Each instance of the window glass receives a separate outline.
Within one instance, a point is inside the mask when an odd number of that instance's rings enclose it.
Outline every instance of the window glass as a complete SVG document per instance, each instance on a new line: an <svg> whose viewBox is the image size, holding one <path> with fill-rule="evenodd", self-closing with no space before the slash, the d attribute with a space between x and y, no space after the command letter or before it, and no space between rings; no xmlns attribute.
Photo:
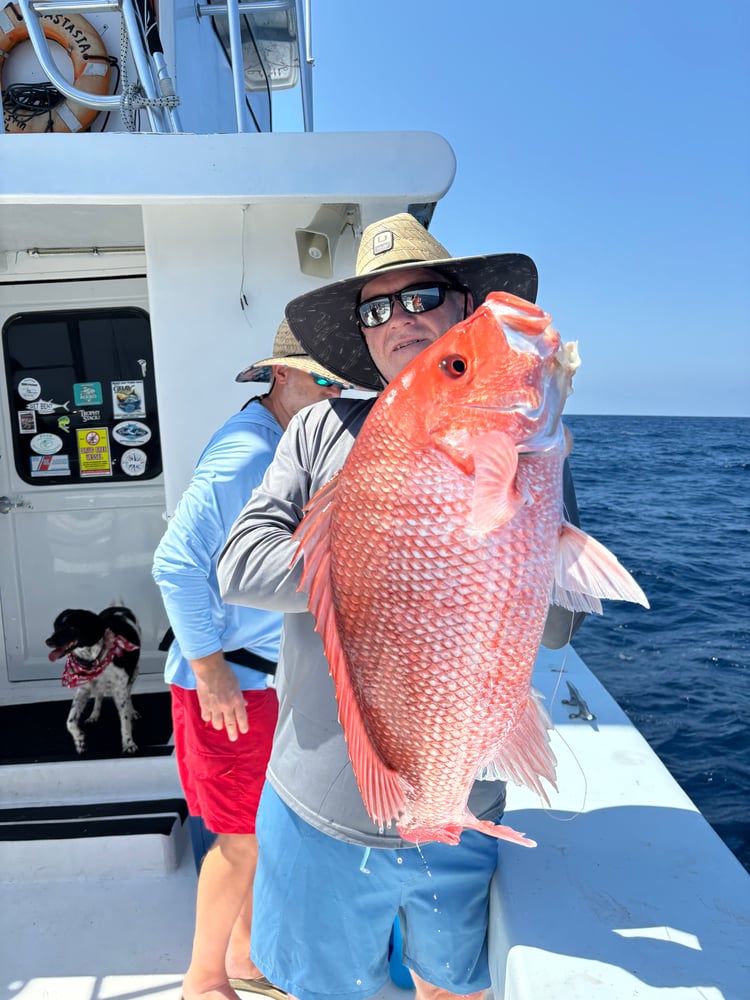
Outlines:
<svg viewBox="0 0 750 1000"><path fill-rule="evenodd" d="M7 321L2 331L15 466L19 476L30 485L73 485L155 478L162 471L153 359L148 315L137 308L122 308L18 314Z"/></svg>

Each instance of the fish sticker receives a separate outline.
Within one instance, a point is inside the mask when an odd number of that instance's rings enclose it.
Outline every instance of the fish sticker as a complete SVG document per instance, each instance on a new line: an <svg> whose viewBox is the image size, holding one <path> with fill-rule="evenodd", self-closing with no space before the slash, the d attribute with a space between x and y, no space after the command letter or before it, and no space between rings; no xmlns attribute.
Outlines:
<svg viewBox="0 0 750 1000"><path fill-rule="evenodd" d="M548 315L534 305L507 293L493 293L480 308L413 359L376 400L340 473L311 499L297 533L297 558L304 555L302 580L329 662L353 770L368 813L381 829L394 821L401 836L410 841L456 844L465 828L531 847L535 842L513 829L477 819L466 805L475 779L511 780L529 787L547 800L546 784L555 787L556 761L548 742L552 723L530 682L550 602L575 610L600 612L602 598L648 603L640 587L609 551L564 518L562 484L567 444L561 416L579 361L576 343L563 344Z"/></svg>
<svg viewBox="0 0 750 1000"><path fill-rule="evenodd" d="M148 442L151 438L152 434L150 429L147 425L137 421L128 421L115 425L112 431L112 435L115 441L121 444L142 444Z"/></svg>
<svg viewBox="0 0 750 1000"><path fill-rule="evenodd" d="M132 381L117 381L111 383L114 418L119 419L126 417L142 417L146 415L143 386L143 381L139 380Z"/></svg>
<svg viewBox="0 0 750 1000"><path fill-rule="evenodd" d="M100 381L90 382L74 383L73 388L75 404L78 406L90 407L102 404L103 400L102 390Z"/></svg>
<svg viewBox="0 0 750 1000"><path fill-rule="evenodd" d="M35 411L41 415L47 415L62 410L69 412L69 400L64 403L56 403L51 400L38 399L27 403L27 408Z"/></svg>

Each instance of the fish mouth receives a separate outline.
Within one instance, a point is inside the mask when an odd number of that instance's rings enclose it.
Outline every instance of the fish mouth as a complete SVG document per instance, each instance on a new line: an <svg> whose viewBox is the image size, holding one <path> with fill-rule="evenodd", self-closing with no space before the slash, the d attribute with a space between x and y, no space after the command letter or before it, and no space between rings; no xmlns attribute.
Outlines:
<svg viewBox="0 0 750 1000"><path fill-rule="evenodd" d="M516 392L499 398L490 404L470 403L469 408L477 410L495 413L505 413L510 414L519 413L530 419L538 419L543 415L546 404L544 393L541 397L538 393L533 394Z"/></svg>

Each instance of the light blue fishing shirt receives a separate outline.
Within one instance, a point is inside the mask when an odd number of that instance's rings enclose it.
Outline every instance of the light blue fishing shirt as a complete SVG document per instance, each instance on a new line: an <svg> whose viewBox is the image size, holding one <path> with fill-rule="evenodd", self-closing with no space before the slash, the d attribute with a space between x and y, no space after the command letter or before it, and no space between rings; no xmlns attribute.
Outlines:
<svg viewBox="0 0 750 1000"><path fill-rule="evenodd" d="M165 669L165 682L187 689L196 689L196 679L188 660L198 659L221 650L246 649L274 663L278 658L282 615L277 612L224 603L220 597L215 564L232 525L271 463L283 430L267 408L254 401L228 419L213 436L200 456L192 479L179 502L155 554L153 570L175 638L168 651ZM227 661L239 681L242 690L262 689L267 686L268 674Z"/></svg>

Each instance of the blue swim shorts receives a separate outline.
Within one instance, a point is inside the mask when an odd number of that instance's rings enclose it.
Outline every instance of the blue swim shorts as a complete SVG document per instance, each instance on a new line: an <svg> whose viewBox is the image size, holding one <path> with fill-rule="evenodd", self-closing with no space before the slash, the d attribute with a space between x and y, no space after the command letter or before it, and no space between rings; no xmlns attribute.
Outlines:
<svg viewBox="0 0 750 1000"><path fill-rule="evenodd" d="M464 831L459 846L434 843L406 849L372 849L366 857L365 848L329 837L309 825L289 809L267 782L263 791L257 817L259 859L254 886L252 958L266 977L299 1000L356 1000L376 994L388 980L388 944L395 917L399 915L404 947L403 963L431 984L458 994L473 993L490 987L487 953L487 938L490 882L497 863L497 840L474 831Z"/></svg>

